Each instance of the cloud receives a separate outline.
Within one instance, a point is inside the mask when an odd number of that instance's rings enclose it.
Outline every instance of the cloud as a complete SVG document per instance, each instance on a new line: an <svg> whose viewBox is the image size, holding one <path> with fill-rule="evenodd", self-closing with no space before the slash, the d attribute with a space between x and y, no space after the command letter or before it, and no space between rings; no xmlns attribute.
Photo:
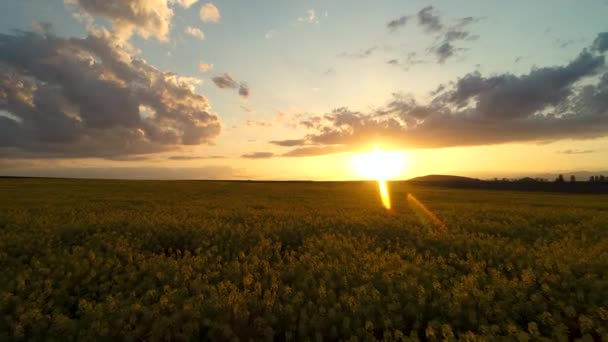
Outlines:
<svg viewBox="0 0 608 342"><path fill-rule="evenodd" d="M361 59L369 57L378 49L378 46L372 46L372 47L359 51L351 53L346 52L342 52L342 53L338 55L338 57L342 57L353 58Z"/></svg>
<svg viewBox="0 0 608 342"><path fill-rule="evenodd" d="M48 33L52 31L53 27L52 23L46 22L42 22L34 21L31 26L33 30L38 32L41 33Z"/></svg>
<svg viewBox="0 0 608 342"><path fill-rule="evenodd" d="M596 152L593 150L577 150L567 149L569 150L557 151L557 153L562 154L569 154L567 155L576 154L587 154Z"/></svg>
<svg viewBox="0 0 608 342"><path fill-rule="evenodd" d="M249 86L245 83L241 83L238 90L239 95L244 98L248 98L250 94L250 90Z"/></svg>
<svg viewBox="0 0 608 342"><path fill-rule="evenodd" d="M428 63L428 61L418 58L418 54L415 52L408 52L404 60L395 59L391 59L385 62L388 64L392 66L399 66L403 68L405 70L409 70L410 67L416 65L421 64Z"/></svg>
<svg viewBox="0 0 608 342"><path fill-rule="evenodd" d="M222 74L224 75L217 76L212 78L212 80L217 87L223 89L227 88L234 89L235 89L239 87L238 82L235 81L230 74L226 73Z"/></svg>
<svg viewBox="0 0 608 342"><path fill-rule="evenodd" d="M299 146L307 144L305 139L289 139L287 140L270 141L270 143L280 146L287 147Z"/></svg>
<svg viewBox="0 0 608 342"><path fill-rule="evenodd" d="M391 21L387 23L387 28L392 32L394 32L400 28L406 25L407 21L408 21L409 17L404 15L399 18L392 20Z"/></svg>
<svg viewBox="0 0 608 342"><path fill-rule="evenodd" d="M380 109L366 113L340 108L321 116L314 116L301 122L310 130L305 136L287 141L271 141L278 146L297 147L284 155L298 155L303 147L321 153L356 149L374 143L410 148L431 148L496 144L513 142L548 141L563 139L584 139L608 136L608 72L601 74L605 67L605 56L585 48L579 55L566 65L531 69L529 73L517 76L509 73L488 76L484 76L477 72L471 72L433 93L429 103L418 103L415 99L396 93L388 104ZM327 151L319 150L327 147Z"/></svg>
<svg viewBox="0 0 608 342"><path fill-rule="evenodd" d="M473 35L469 32L465 30L466 26L479 21L481 18L468 17L460 19L453 25L446 29L441 41L438 46L435 46L432 50L436 56L440 64L444 63L449 58L455 55L458 50L467 50L463 48L456 48L453 43L458 41L467 40L475 40L479 37L477 35Z"/></svg>
<svg viewBox="0 0 608 342"><path fill-rule="evenodd" d="M434 10L434 6L427 6L422 9L417 13L418 23L425 31L431 33L439 31L443 28L439 16L433 14Z"/></svg>
<svg viewBox="0 0 608 342"><path fill-rule="evenodd" d="M204 73L212 69L214 65L212 64L202 62L200 63L199 64L199 71Z"/></svg>
<svg viewBox="0 0 608 342"><path fill-rule="evenodd" d="M176 156L170 156L167 158L168 160L181 161L197 160L216 159L225 159L226 157L218 155L202 156L179 155L178 155L174 155Z"/></svg>
<svg viewBox="0 0 608 342"><path fill-rule="evenodd" d="M252 152L254 153L244 154L240 157L242 158L251 159L267 159L275 157L275 154L271 152Z"/></svg>
<svg viewBox="0 0 608 342"><path fill-rule="evenodd" d="M244 110L246 112L250 114L255 114L256 112L255 110L249 107L242 105L240 105L240 108Z"/></svg>
<svg viewBox="0 0 608 342"><path fill-rule="evenodd" d="M187 9L191 7L193 5L199 1L197 0L172 0L172 2L177 3L182 7Z"/></svg>
<svg viewBox="0 0 608 342"><path fill-rule="evenodd" d="M204 22L210 22L215 23L219 22L219 21L221 17L219 9L212 3L205 3L201 8L199 15L200 15L200 19Z"/></svg>
<svg viewBox="0 0 608 342"><path fill-rule="evenodd" d="M437 55L439 63L444 63L446 59L454 55L454 48L452 44L448 41L445 41L435 49L435 54Z"/></svg>
<svg viewBox="0 0 608 342"><path fill-rule="evenodd" d="M298 19L299 23L300 22L311 24L317 24L320 22L319 21L314 9L310 9L306 11L306 16L300 17Z"/></svg>
<svg viewBox="0 0 608 342"><path fill-rule="evenodd" d="M261 121L253 120L247 120L246 123L247 126L267 127L270 127L274 125L270 122Z"/></svg>
<svg viewBox="0 0 608 342"><path fill-rule="evenodd" d="M592 47L593 50L602 53L606 51L608 51L608 32L603 32L598 35L594 41Z"/></svg>
<svg viewBox="0 0 608 342"><path fill-rule="evenodd" d="M210 112L207 99L193 91L199 80L161 71L141 60L131 57L128 43L118 40L106 30L97 30L82 38L61 38L50 34L42 35L32 32L19 32L12 35L0 34L0 110L11 114L13 118L0 115L0 148L6 156L89 157L111 157L171 150L180 145L194 145L210 143L220 134L221 126L219 118Z"/></svg>
<svg viewBox="0 0 608 342"><path fill-rule="evenodd" d="M336 73L336 70L332 67L331 67L327 69L322 73L322 75L327 76L328 76L332 75Z"/></svg>
<svg viewBox="0 0 608 342"><path fill-rule="evenodd" d="M203 40L205 39L205 35L201 29L191 26L187 26L185 30L185 33L197 38L201 40Z"/></svg>
<svg viewBox="0 0 608 342"><path fill-rule="evenodd" d="M265 33L265 37L266 39L270 39L275 35L276 31L277 30L270 30Z"/></svg>
<svg viewBox="0 0 608 342"><path fill-rule="evenodd" d="M124 40L129 38L133 33L137 33L142 37L146 39L153 37L163 41L167 40L171 25L171 22L174 12L171 7L174 3L183 7L187 7L195 2L191 0L131 0L127 1L123 0L63 0L68 4L76 6L81 12L79 16L85 15L102 17L108 20L112 25L115 35Z"/></svg>
<svg viewBox="0 0 608 342"><path fill-rule="evenodd" d="M240 96L244 98L248 98L250 94L250 89L247 83L243 82L239 84L236 80L234 80L230 74L224 73L223 75L217 76L212 78L212 80L216 86L222 89L237 89Z"/></svg>
<svg viewBox="0 0 608 342"><path fill-rule="evenodd" d="M288 157L306 157L324 155L329 154L333 154L345 152L349 149L345 146L314 146L310 147L302 147L291 150L281 156Z"/></svg>

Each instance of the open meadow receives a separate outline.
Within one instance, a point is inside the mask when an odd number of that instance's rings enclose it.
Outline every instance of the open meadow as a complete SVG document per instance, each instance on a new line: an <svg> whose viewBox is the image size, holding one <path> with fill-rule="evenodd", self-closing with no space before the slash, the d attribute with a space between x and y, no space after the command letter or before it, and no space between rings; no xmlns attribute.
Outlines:
<svg viewBox="0 0 608 342"><path fill-rule="evenodd" d="M495 340L497 336L510 336L521 340L558 339L608 340L608 196L434 188L394 182L390 183L392 210L382 208L376 182L292 182L135 181L38 179L0 179L0 340L76 340L110 339L125 340L245 340L252 339L281 340L403 340L478 339ZM427 211L407 197L411 193ZM430 212L445 225L429 217Z"/></svg>

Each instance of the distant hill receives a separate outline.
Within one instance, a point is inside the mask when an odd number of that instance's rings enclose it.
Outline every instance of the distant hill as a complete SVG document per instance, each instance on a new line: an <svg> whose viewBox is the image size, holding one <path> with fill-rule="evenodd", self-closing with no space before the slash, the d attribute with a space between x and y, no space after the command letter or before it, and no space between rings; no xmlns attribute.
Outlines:
<svg viewBox="0 0 608 342"><path fill-rule="evenodd" d="M474 182L480 182L480 179L459 176L449 175L427 175L425 176L417 177L407 180L410 182L422 182L445 183L460 183L467 182L465 183Z"/></svg>
<svg viewBox="0 0 608 342"><path fill-rule="evenodd" d="M608 182L600 183L592 183L587 181L569 182L566 175L566 181L561 183L557 183L553 181L544 181L530 177L526 177L509 180L483 180L467 177L448 175L426 175L428 176L417 177L408 180L405 182L418 185L453 188L496 190L523 191L561 192L570 193L608 193Z"/></svg>

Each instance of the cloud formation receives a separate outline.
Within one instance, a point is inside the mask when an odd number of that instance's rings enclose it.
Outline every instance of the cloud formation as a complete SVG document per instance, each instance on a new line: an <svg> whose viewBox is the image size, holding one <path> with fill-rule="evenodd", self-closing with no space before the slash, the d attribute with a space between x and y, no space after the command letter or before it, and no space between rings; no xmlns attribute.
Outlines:
<svg viewBox="0 0 608 342"><path fill-rule="evenodd" d="M319 23L319 20L314 9L310 9L306 11L306 16L300 17L298 19L299 23L300 22L311 24L315 24Z"/></svg>
<svg viewBox="0 0 608 342"><path fill-rule="evenodd" d="M199 71L204 73L212 69L214 65L208 63L202 62L200 63L199 64Z"/></svg>
<svg viewBox="0 0 608 342"><path fill-rule="evenodd" d="M212 3L205 3L201 8L199 14L200 18L203 22L212 23L216 23L220 21L221 15L219 9Z"/></svg>
<svg viewBox="0 0 608 342"><path fill-rule="evenodd" d="M302 120L301 125L309 129L310 133L301 138L270 142L279 146L297 148L284 154L297 155L301 149L353 150L376 143L395 147L418 148L430 148L481 145L531 141L548 141L560 139L583 139L599 137L608 135L608 73L601 74L605 66L605 58L593 44L593 50L585 49L567 65L535 68L527 74L518 76L508 73L484 77L480 72L471 72L456 81L438 88L428 103L422 104L410 97L394 93L392 100L381 109L366 113L340 108L321 116L313 116L307 120Z"/></svg>
<svg viewBox="0 0 608 342"><path fill-rule="evenodd" d="M434 14L434 6L427 6L422 9L417 13L418 23L425 31L431 33L440 31L443 27L439 16Z"/></svg>
<svg viewBox="0 0 608 342"><path fill-rule="evenodd" d="M103 17L111 23L116 36L122 39L127 39L135 32L145 39L152 38L156 38L162 41L167 40L171 25L171 21L174 14L172 7L174 4L187 8L197 1L191 0L63 0L68 4L73 5L77 8L82 11L82 15Z"/></svg>
<svg viewBox="0 0 608 342"><path fill-rule="evenodd" d="M129 52L132 48L105 30L97 30L82 38L62 38L49 34L43 35L32 32L19 32L12 35L0 34L0 111L8 112L11 116L0 116L0 149L8 156L87 157L114 157L124 155L149 153L173 149L180 145L193 145L211 143L221 130L220 118L210 112L207 98L194 92L198 79L179 76L173 73L160 71L142 60L133 58Z"/></svg>
<svg viewBox="0 0 608 342"><path fill-rule="evenodd" d="M249 159L266 159L275 157L274 153L270 152L252 152L254 153L244 154L240 157L242 158Z"/></svg>
<svg viewBox="0 0 608 342"><path fill-rule="evenodd" d="M181 161L199 160L214 159L225 159L226 157L219 155L201 156L181 155L177 155L173 156L170 156L167 158L168 160Z"/></svg>
<svg viewBox="0 0 608 342"><path fill-rule="evenodd" d="M372 47L355 52L351 52L351 53L347 52L343 52L338 55L338 57L342 57L351 58L361 59L369 57L378 49L378 46L372 46Z"/></svg>
<svg viewBox="0 0 608 342"><path fill-rule="evenodd" d="M566 149L568 150L558 151L557 152L557 153L562 154L569 154L567 155L576 154L587 154L596 152L593 150L578 150Z"/></svg>
<svg viewBox="0 0 608 342"><path fill-rule="evenodd" d="M407 22L409 18L408 16L404 15L387 23L387 27L391 32L395 32L396 31L400 28L406 25Z"/></svg>
<svg viewBox="0 0 608 342"><path fill-rule="evenodd" d="M453 43L457 41L468 40L474 40L478 38L478 36L472 34L464 28L467 26L478 21L478 18L466 17L457 21L457 23L447 28L443 36L440 44L432 49L438 59L438 63L444 63L449 58L455 55L456 51L466 49L460 48L456 48Z"/></svg>
<svg viewBox="0 0 608 342"><path fill-rule="evenodd" d="M235 80L233 78L230 74L224 72L224 74L212 78L212 80L217 87L223 89L233 89L238 90L239 95L244 98L248 98L250 94L250 89L248 85L244 82L240 83L240 84Z"/></svg>
<svg viewBox="0 0 608 342"><path fill-rule="evenodd" d="M185 33L201 40L203 40L205 39L205 35L201 29L191 26L187 26L185 29Z"/></svg>

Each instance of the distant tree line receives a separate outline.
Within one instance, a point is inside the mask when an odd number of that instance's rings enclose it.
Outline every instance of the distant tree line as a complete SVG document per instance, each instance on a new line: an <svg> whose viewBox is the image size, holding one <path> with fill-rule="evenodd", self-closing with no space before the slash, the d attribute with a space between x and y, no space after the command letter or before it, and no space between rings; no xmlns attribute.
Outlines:
<svg viewBox="0 0 608 342"><path fill-rule="evenodd" d="M551 182L545 178L540 178L524 177L522 178L515 179L501 178L503 179L495 178L492 180L495 182L506 182L529 183L544 183ZM587 182L594 183L608 183L608 177L601 175L591 176ZM555 183L567 183L566 178L563 174L559 174L553 181ZM569 175L569 182L573 183L577 182L576 175Z"/></svg>

